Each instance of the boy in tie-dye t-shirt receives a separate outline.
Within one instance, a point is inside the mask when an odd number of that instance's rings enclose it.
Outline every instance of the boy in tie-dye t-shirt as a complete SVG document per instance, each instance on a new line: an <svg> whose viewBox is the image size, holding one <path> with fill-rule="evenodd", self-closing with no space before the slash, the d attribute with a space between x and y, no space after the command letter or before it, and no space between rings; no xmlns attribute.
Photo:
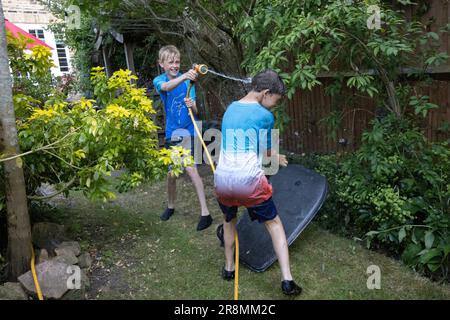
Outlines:
<svg viewBox="0 0 450 320"><path fill-rule="evenodd" d="M240 205L246 207L251 219L264 223L271 237L274 248L280 264L282 276L281 289L287 295L299 295L302 289L294 282L290 271L288 245L283 225L278 215L277 210L272 198L272 188L265 175L262 166L262 160L265 155L270 156L278 165L287 166L287 161L284 155L277 154L272 146L271 132L274 125L274 117L269 110L277 104L284 94L285 90L284 84L278 74L272 70L266 70L256 75L252 80L252 89L246 96L230 105L225 112L222 123L222 145L218 164L214 176L216 198L224 215L223 233L226 261L221 276L226 280L234 279L234 240L237 210Z"/></svg>

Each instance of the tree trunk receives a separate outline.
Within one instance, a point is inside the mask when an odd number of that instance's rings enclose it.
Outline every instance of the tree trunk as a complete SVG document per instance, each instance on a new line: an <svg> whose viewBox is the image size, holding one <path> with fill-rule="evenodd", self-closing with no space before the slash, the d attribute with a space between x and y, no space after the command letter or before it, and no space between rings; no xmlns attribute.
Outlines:
<svg viewBox="0 0 450 320"><path fill-rule="evenodd" d="M383 67L379 64L378 68L380 77L385 87L388 97L389 110L395 114L399 119L402 115L400 104L395 90L395 86L393 81L389 79L389 78L386 72Z"/></svg>
<svg viewBox="0 0 450 320"><path fill-rule="evenodd" d="M29 266L31 257L31 231L28 211L24 176L20 157L16 159L4 162L5 188L7 215L8 239L8 259L9 265L8 276L10 280L15 280L19 276L29 270ZM3 6L0 0L0 103L0 153L9 156L20 153L17 136L17 132L15 118L12 96L12 84L8 59L6 42L5 21L3 11Z"/></svg>

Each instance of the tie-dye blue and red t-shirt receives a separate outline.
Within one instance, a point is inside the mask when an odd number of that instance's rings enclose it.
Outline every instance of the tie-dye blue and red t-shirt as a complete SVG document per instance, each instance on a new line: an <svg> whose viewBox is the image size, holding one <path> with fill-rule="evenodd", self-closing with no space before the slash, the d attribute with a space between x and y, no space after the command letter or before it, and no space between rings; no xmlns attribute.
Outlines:
<svg viewBox="0 0 450 320"><path fill-rule="evenodd" d="M216 195L220 203L229 206L244 206L248 207L253 206L269 199L272 195L272 188L265 177L262 165L262 154L272 146L271 135L271 131L274 125L274 118L272 113L257 102L251 103L234 102L227 108L222 121L222 141L219 161L215 173L215 187Z"/></svg>

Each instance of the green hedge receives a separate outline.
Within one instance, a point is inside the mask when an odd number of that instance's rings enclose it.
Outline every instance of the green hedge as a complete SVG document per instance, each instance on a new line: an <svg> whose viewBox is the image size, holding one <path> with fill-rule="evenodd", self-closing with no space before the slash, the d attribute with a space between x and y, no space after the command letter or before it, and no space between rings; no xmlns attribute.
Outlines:
<svg viewBox="0 0 450 320"><path fill-rule="evenodd" d="M364 241L368 247L382 249L398 257L414 269L434 278L449 280L450 224L450 154L449 141L441 143L430 143L419 129L410 121L391 116L373 121L371 130L364 133L362 139L362 146L355 152L343 156L333 155L313 155L302 158L300 162L316 170L327 177L329 184L329 196L318 219L323 226L334 231Z"/></svg>

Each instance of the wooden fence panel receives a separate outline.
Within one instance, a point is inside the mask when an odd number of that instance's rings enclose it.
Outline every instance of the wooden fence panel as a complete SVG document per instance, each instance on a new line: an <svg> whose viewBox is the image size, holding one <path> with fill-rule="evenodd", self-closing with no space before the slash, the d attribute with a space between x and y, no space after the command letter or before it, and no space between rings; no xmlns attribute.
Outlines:
<svg viewBox="0 0 450 320"><path fill-rule="evenodd" d="M355 149L360 145L362 133L370 126L370 121L374 118L376 111L374 102L370 97L364 96L351 89L344 89L339 98L328 96L325 89L331 79L321 78L323 85L314 88L310 91L300 89L287 104L287 113L291 120L289 125L281 136L281 148L293 153L327 153ZM434 80L430 85L416 84L415 93L428 95L431 102L441 107L430 112L424 123L423 128L428 139L432 141L441 141L450 138L449 134L438 130L443 124L450 121L450 60L446 65L433 71ZM429 12L423 16L422 22L429 23L429 31L437 32L439 28L450 23L450 4L448 0L432 0ZM343 116L340 128L337 132L337 140L342 139L343 144L329 139L330 131L321 120L337 109L346 110ZM206 96L210 118L221 120L224 111L218 100L220 97ZM440 49L450 54L450 43L449 34L441 37L442 44ZM410 19L414 13L410 7L405 10L405 18Z"/></svg>
<svg viewBox="0 0 450 320"><path fill-rule="evenodd" d="M346 150L354 150L360 145L362 133L370 126L370 122L374 117L376 112L374 101L368 97L361 96L353 90L347 89L342 94L344 101L335 101L325 93L326 84L314 88L310 91L301 90L296 93L293 99L289 102L287 111L291 119L289 126L282 136L282 148L295 153L327 153ZM435 80L429 85L416 85L415 93L429 96L431 102L440 107L430 111L423 124L423 128L428 139L432 141L442 141L450 138L448 133L438 130L446 123L450 123L450 82ZM337 140L343 139L344 143L329 140L330 131L321 120L330 114L337 104L339 109L344 110L340 128L337 132Z"/></svg>

